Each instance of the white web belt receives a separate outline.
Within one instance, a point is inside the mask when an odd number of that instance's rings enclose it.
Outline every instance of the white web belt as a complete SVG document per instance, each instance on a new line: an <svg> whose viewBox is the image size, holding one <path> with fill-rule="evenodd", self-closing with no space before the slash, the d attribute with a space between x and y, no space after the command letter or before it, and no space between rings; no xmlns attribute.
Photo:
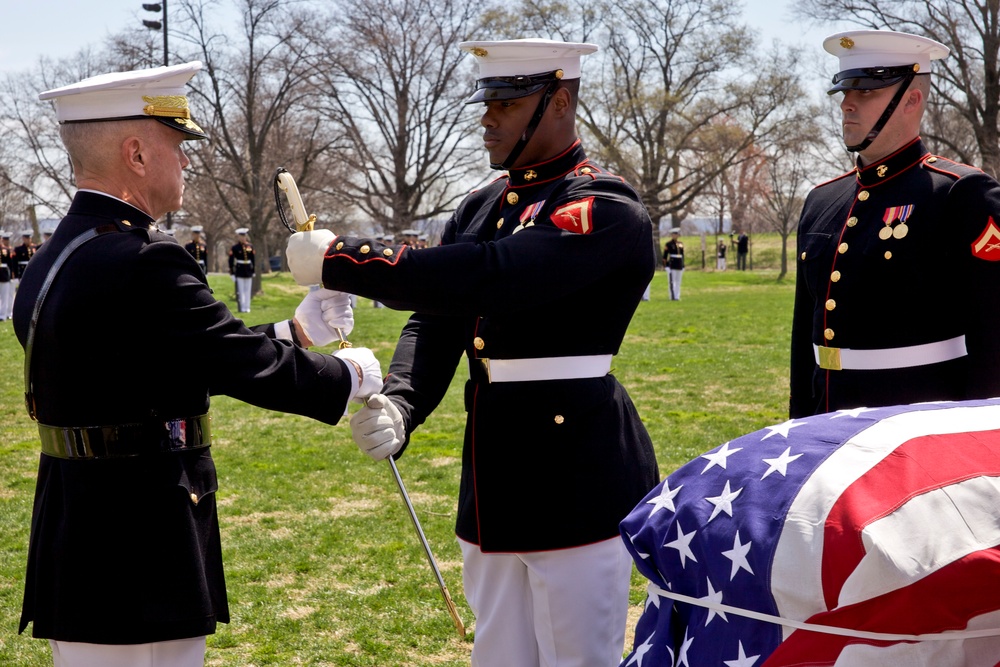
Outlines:
<svg viewBox="0 0 1000 667"><path fill-rule="evenodd" d="M822 368L830 370L880 370L913 367L943 362L966 356L967 352L965 334L946 340L932 343L895 348L875 349L857 349L813 346L815 362Z"/></svg>
<svg viewBox="0 0 1000 667"><path fill-rule="evenodd" d="M1000 635L1000 628L976 630L953 631L915 635L873 632L833 626L803 622L714 602L704 598L696 598L665 590L651 582L647 588L649 594L662 597L728 614L732 614L761 621L802 630L849 637L885 641L949 641L996 636Z"/></svg>
<svg viewBox="0 0 1000 667"><path fill-rule="evenodd" d="M476 359L481 365L491 383L506 382L554 380L593 378L602 377L610 372L613 354L601 355L571 356L561 357L512 359Z"/></svg>

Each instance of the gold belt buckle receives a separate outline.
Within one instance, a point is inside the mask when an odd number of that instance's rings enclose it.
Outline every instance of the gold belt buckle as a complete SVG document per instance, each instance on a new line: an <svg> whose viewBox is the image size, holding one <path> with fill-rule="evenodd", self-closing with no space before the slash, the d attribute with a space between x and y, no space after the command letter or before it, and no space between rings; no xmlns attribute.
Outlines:
<svg viewBox="0 0 1000 667"><path fill-rule="evenodd" d="M478 360L487 377L488 383L492 383L490 368L490 358L480 358Z"/></svg>
<svg viewBox="0 0 1000 667"><path fill-rule="evenodd" d="M831 347L823 346L818 348L819 358L819 364L820 368L828 370L842 370L841 359L841 349L836 347Z"/></svg>

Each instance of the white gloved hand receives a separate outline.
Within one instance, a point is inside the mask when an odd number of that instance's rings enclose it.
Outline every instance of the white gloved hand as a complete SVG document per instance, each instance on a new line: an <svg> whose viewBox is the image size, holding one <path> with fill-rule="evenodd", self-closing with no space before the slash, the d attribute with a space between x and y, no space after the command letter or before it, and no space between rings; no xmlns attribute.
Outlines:
<svg viewBox="0 0 1000 667"><path fill-rule="evenodd" d="M382 394L374 394L367 399L366 405L356 412L350 420L353 438L361 450L374 460L379 461L391 456L400 450L405 440L405 429L400 411L388 397Z"/></svg>
<svg viewBox="0 0 1000 667"><path fill-rule="evenodd" d="M295 319L303 329L311 345L324 346L340 339L336 329L340 329L344 337L348 336L353 328L354 321L350 295L342 292L321 288L309 292L295 310Z"/></svg>
<svg viewBox="0 0 1000 667"><path fill-rule="evenodd" d="M336 236L332 231L325 229L319 229L312 231L292 234L286 246L286 256L290 270L296 282L301 285L322 284L322 271L324 255Z"/></svg>
<svg viewBox="0 0 1000 667"><path fill-rule="evenodd" d="M333 355L347 362L352 370L356 370L355 364L361 369L361 373L352 375L355 381L352 385L352 391L347 400L355 400L363 403L365 398L374 394L381 389L383 382L380 364L370 349L364 348L351 347L338 350Z"/></svg>

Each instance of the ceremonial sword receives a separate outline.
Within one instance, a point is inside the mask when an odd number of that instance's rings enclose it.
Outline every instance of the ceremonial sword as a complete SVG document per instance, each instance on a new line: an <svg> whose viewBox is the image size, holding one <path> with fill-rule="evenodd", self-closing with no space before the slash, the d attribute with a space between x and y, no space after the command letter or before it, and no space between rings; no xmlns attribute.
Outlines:
<svg viewBox="0 0 1000 667"><path fill-rule="evenodd" d="M293 177L285 168L279 168L276 173L274 183L275 200L281 222L291 233L312 231L317 217L306 213L303 201ZM396 483L427 558L437 580L438 585L455 626L461 637L465 637L466 630L448 590L415 511L397 467L391 455L387 459ZM294 229L289 223L282 206L279 191L284 192L292 212L295 225ZM351 346L338 327L337 332L340 339L340 349Z"/></svg>

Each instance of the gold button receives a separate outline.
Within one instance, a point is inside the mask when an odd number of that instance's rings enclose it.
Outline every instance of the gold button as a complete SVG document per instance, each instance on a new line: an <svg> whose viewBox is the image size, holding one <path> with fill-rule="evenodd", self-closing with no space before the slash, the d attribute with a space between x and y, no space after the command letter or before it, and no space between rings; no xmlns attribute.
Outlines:
<svg viewBox="0 0 1000 667"><path fill-rule="evenodd" d="M892 255L893 254L889 251L886 251L884 254L885 259L887 260L891 259Z"/></svg>
<svg viewBox="0 0 1000 667"><path fill-rule="evenodd" d="M827 340L832 340L834 337L834 332L832 329L828 328L824 330L824 338Z"/></svg>
<svg viewBox="0 0 1000 667"><path fill-rule="evenodd" d="M565 420L563 416L561 415L556 415L554 418L554 422L557 424L563 424Z"/></svg>
<svg viewBox="0 0 1000 667"><path fill-rule="evenodd" d="M382 253L384 256L389 257L393 255L393 250L390 248L385 248Z"/></svg>
<svg viewBox="0 0 1000 667"><path fill-rule="evenodd" d="M833 311L836 307L836 303L834 299L828 299L826 302L825 306L828 311Z"/></svg>
<svg viewBox="0 0 1000 667"><path fill-rule="evenodd" d="M131 225L130 221L124 219L120 222L126 226L131 226Z"/></svg>
<svg viewBox="0 0 1000 667"><path fill-rule="evenodd" d="M929 163L934 163L936 162L938 158L933 156L932 156L925 160Z"/></svg>
<svg viewBox="0 0 1000 667"><path fill-rule="evenodd" d="M841 243L838 248L838 253L843 254L847 252L848 248L848 244L846 243Z"/></svg>
<svg viewBox="0 0 1000 667"><path fill-rule="evenodd" d="M833 271L830 278L832 282L837 282L841 279L841 275L840 271L834 270L836 271Z"/></svg>
<svg viewBox="0 0 1000 667"><path fill-rule="evenodd" d="M193 504L196 505L198 504L198 495L192 492L190 495L190 498Z"/></svg>
<svg viewBox="0 0 1000 667"><path fill-rule="evenodd" d="M858 195L858 200L863 202L867 200L870 196L868 191L864 190L862 190Z"/></svg>
<svg viewBox="0 0 1000 667"><path fill-rule="evenodd" d="M338 242L338 243L336 246L336 250L340 250L343 248L344 244L343 242Z"/></svg>
<svg viewBox="0 0 1000 667"><path fill-rule="evenodd" d="M858 218L854 216L851 216L847 221L847 226L849 227L853 227L857 224L858 220Z"/></svg>
<svg viewBox="0 0 1000 667"><path fill-rule="evenodd" d="M369 245L366 244L361 246L359 250L361 254L365 254L369 253L371 249Z"/></svg>
<svg viewBox="0 0 1000 667"><path fill-rule="evenodd" d="M485 348L485 343L482 338L478 336L474 338L473 344L477 350L481 350Z"/></svg>
<svg viewBox="0 0 1000 667"><path fill-rule="evenodd" d="M504 220L505 219L501 218L497 221L496 225L497 229L503 228Z"/></svg>
<svg viewBox="0 0 1000 667"><path fill-rule="evenodd" d="M516 204L519 200L519 196L514 192L509 192L506 198L507 202L512 205Z"/></svg>
<svg viewBox="0 0 1000 667"><path fill-rule="evenodd" d="M592 169L588 167L585 167L581 168L580 173L584 174L588 174L592 173Z"/></svg>
<svg viewBox="0 0 1000 667"><path fill-rule="evenodd" d="M800 256L801 261L806 259L806 252L803 251Z"/></svg>

